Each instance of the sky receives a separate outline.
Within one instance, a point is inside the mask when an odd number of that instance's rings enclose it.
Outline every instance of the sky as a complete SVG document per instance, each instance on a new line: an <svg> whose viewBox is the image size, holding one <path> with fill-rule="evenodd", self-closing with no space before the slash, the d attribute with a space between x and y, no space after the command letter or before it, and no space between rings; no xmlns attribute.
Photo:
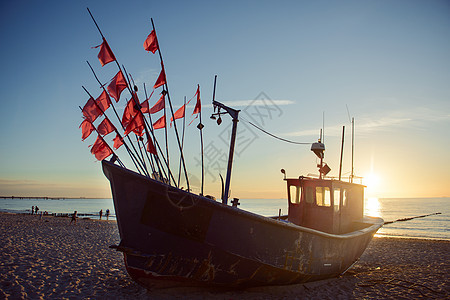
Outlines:
<svg viewBox="0 0 450 300"><path fill-rule="evenodd" d="M184 97L192 98L199 83L201 91L205 157L205 193L220 197L220 174L225 177L231 124L230 116L224 116L221 125L210 119L214 77L218 75L215 99L241 111L232 177L231 198L286 198L286 187L280 169L285 168L288 178L317 173L317 161L309 145L292 144L274 138L253 127L250 122L283 139L306 143L316 142L323 127L326 163L331 167L330 176L338 176L342 130L345 125L345 134L342 175L348 177L351 171L351 117L355 118L354 170L366 186L366 197L450 197L450 1L310 1L3 1L0 5L1 74L0 107L0 196L101 197L111 197L109 182L102 173L101 165L90 152L89 146L95 141L95 133L82 142L79 126L82 121L80 109L89 98L82 86L97 98L101 91L86 62L90 62L103 84L107 83L118 70L113 63L101 67L97 55L101 37L85 8L89 7L118 60L134 78L140 99L144 99L143 84L151 88L161 69L158 55L145 52L142 45L151 30L151 17L154 21L165 66L171 99L175 110L182 105ZM201 179L199 132L196 119L186 130L184 154L193 191L198 193ZM173 130L169 134L170 163L174 173L178 173L178 152ZM122 146L117 153L126 166L134 169ZM129 96L124 92L116 106L120 115ZM191 122L193 107L190 103L185 121ZM162 130L156 133L160 142L164 146L164 135ZM149 101L153 105L158 98L154 95ZM105 138L110 142L113 137L112 133Z"/></svg>

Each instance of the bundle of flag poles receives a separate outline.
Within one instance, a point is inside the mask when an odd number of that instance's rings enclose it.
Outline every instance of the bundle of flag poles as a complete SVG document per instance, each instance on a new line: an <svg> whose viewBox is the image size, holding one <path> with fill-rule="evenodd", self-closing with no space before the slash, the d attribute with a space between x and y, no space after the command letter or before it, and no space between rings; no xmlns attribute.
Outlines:
<svg viewBox="0 0 450 300"><path fill-rule="evenodd" d="M202 144L203 140L202 134L200 89L199 84L193 97L174 111L171 102L163 60L154 25L152 20L152 30L145 40L143 45L145 50L154 54L158 52L161 65L161 69L149 97L144 84L145 100L140 102L138 95L138 89L123 65L121 66L91 13L88 8L88 11L102 38L102 44L92 48L99 49L98 59L102 67L110 63L115 63L118 69L116 74L110 81L103 83L99 80L92 66L88 64L102 91L97 98L91 95L87 89L83 88L88 95L88 99L84 106L80 108L82 112L83 120L80 126L82 133L82 140L87 139L94 131L97 135L95 142L90 146L90 150L97 160L104 160L111 156L111 160L119 163L122 167L126 167L116 152L120 147L124 146L136 170L141 174L179 187L180 183L181 169L183 169L188 190L190 190L188 174L183 153L185 114L187 104L195 97L196 103L190 124L196 119L200 117L198 126ZM167 132L168 128L166 114L170 112L170 126L175 132L180 155L178 180L175 179L170 167ZM165 133L165 152L155 136L155 130L164 129ZM121 118L114 106L122 99L127 102ZM178 131L176 119L183 119L183 133L181 141ZM153 105L149 104L154 93L159 94L158 99ZM155 116L162 111L162 116L156 118ZM124 99L127 92L129 96L129 100ZM203 175L202 182L201 193L203 193ZM114 122L108 114L113 116ZM152 117L156 119L152 122Z"/></svg>

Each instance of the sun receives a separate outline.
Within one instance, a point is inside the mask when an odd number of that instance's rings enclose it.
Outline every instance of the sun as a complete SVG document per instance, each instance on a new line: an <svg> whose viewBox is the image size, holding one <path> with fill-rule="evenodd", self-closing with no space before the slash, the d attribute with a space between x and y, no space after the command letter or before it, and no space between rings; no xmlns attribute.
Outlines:
<svg viewBox="0 0 450 300"><path fill-rule="evenodd" d="M380 194L380 177L375 173L372 172L363 177L363 184L366 185L366 193L368 197L372 197L376 196Z"/></svg>
<svg viewBox="0 0 450 300"><path fill-rule="evenodd" d="M378 175L372 172L365 176L364 176L363 180L365 184L368 188L374 188L378 187L380 180Z"/></svg>

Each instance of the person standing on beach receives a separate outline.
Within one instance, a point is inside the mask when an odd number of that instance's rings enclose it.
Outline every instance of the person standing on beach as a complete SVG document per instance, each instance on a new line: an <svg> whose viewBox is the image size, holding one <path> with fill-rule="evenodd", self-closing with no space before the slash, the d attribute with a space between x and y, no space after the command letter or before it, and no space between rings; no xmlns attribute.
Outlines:
<svg viewBox="0 0 450 300"><path fill-rule="evenodd" d="M38 214L39 209L38 206L35 206L35 214Z"/></svg>
<svg viewBox="0 0 450 300"><path fill-rule="evenodd" d="M72 224L73 220L75 223L76 226L77 218L77 210L76 212L75 210L73 214L70 222L69 225Z"/></svg>
<svg viewBox="0 0 450 300"><path fill-rule="evenodd" d="M31 213L33 216L34 212L35 207L33 206L32 205L32 211Z"/></svg>
<svg viewBox="0 0 450 300"><path fill-rule="evenodd" d="M106 211L106 217L108 221L109 219L110 211L108 208Z"/></svg>
<svg viewBox="0 0 450 300"><path fill-rule="evenodd" d="M99 219L101 220L103 213L102 208L99 212Z"/></svg>

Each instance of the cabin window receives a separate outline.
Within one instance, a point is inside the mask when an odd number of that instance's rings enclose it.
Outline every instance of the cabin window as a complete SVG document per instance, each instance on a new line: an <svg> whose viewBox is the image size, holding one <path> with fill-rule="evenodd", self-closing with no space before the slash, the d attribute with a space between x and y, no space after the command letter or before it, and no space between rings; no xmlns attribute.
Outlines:
<svg viewBox="0 0 450 300"><path fill-rule="evenodd" d="M345 207L347 206L348 198L348 191L347 189L343 189L342 198L342 206Z"/></svg>
<svg viewBox="0 0 450 300"><path fill-rule="evenodd" d="M300 199L299 195L300 189L300 187L293 185L291 185L290 188L290 199L291 203L298 204Z"/></svg>
<svg viewBox="0 0 450 300"><path fill-rule="evenodd" d="M341 192L339 188L335 189L334 190L333 198L334 210L336 212L338 212L340 207L340 200Z"/></svg>
<svg viewBox="0 0 450 300"><path fill-rule="evenodd" d="M331 206L330 188L328 187L316 187L316 204L319 206Z"/></svg>
<svg viewBox="0 0 450 300"><path fill-rule="evenodd" d="M315 202L314 195L314 191L313 187L308 186L306 187L305 188L305 199L306 203L313 204Z"/></svg>

